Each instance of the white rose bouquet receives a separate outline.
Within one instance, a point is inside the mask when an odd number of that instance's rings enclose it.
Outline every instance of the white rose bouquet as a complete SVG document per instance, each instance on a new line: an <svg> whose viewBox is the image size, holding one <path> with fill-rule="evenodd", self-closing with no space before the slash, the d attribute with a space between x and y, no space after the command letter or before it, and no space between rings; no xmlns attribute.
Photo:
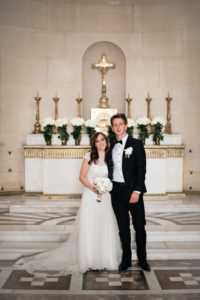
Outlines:
<svg viewBox="0 0 200 300"><path fill-rule="evenodd" d="M60 118L56 120L55 123L56 127L59 127L57 128L64 126L68 124L68 119L66 118Z"/></svg>
<svg viewBox="0 0 200 300"><path fill-rule="evenodd" d="M162 117L157 116L155 117L154 117L151 123L153 126L158 124L159 123L163 128L166 124L166 122L164 118Z"/></svg>
<svg viewBox="0 0 200 300"><path fill-rule="evenodd" d="M55 125L55 120L53 118L49 117L50 118L45 118L42 122L43 131L42 132L45 140L48 145L50 145L54 127Z"/></svg>
<svg viewBox="0 0 200 300"><path fill-rule="evenodd" d="M62 143L62 145L65 145L67 142L69 138L69 133L68 135L67 129L68 119L66 118L60 118L55 121L55 124L58 129L59 134L58 138L61 139Z"/></svg>
<svg viewBox="0 0 200 300"><path fill-rule="evenodd" d="M151 122L150 119L149 119L145 117L141 117L136 120L137 125L142 125L146 126L147 125Z"/></svg>
<svg viewBox="0 0 200 300"><path fill-rule="evenodd" d="M73 128L73 132L71 133L73 137L75 140L76 145L79 145L80 144L81 136L81 129L84 124L84 119L79 117L75 117L69 122L72 124Z"/></svg>
<svg viewBox="0 0 200 300"><path fill-rule="evenodd" d="M55 123L55 120L52 118L51 117L43 119L42 124L43 128L44 128L49 125L53 125L54 127Z"/></svg>
<svg viewBox="0 0 200 300"><path fill-rule="evenodd" d="M73 118L72 118L70 122L72 125L73 126L80 126L84 125L84 119L80 117L75 117Z"/></svg>
<svg viewBox="0 0 200 300"><path fill-rule="evenodd" d="M126 120L128 121L126 133L127 131L128 135L132 137L133 135L134 126L135 128L137 124L136 123L133 119L129 118Z"/></svg>
<svg viewBox="0 0 200 300"><path fill-rule="evenodd" d="M101 194L104 193L111 191L113 186L112 183L109 178L103 177L95 177L93 181L93 184L94 188L97 192L98 193L97 202L101 202Z"/></svg>
<svg viewBox="0 0 200 300"><path fill-rule="evenodd" d="M95 129L97 125L97 123L96 119L90 119L86 121L85 122L85 126L90 139L90 141L92 137L96 131Z"/></svg>
<svg viewBox="0 0 200 300"><path fill-rule="evenodd" d="M165 118L161 117L155 116L157 117L154 117L151 123L153 125L154 129L153 140L155 143L159 145L160 144L160 140L163 140L164 139L164 135L163 137L162 132L163 128L166 124Z"/></svg>
<svg viewBox="0 0 200 300"><path fill-rule="evenodd" d="M142 118L138 118L136 122L137 123L137 127L140 131L140 135L139 136L143 143L145 143L145 139L149 137L148 128L147 130L148 124L152 123L151 122L150 119L149 119L145 117L140 117Z"/></svg>

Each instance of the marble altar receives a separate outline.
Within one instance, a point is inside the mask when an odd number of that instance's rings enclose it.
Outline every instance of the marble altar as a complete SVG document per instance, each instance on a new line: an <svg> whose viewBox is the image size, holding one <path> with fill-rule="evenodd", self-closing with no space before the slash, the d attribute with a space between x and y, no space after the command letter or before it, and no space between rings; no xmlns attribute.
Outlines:
<svg viewBox="0 0 200 300"><path fill-rule="evenodd" d="M40 134L29 134L26 138L26 145L24 145L25 157L25 192L40 192L46 194L66 194L70 196L79 196L82 192L82 185L79 181L79 172L84 154L89 151L89 139L87 135L83 133L80 146L75 146L73 138L71 136L67 146L61 146L56 134L53 137L51 146L46 146L43 136ZM152 136L147 139L145 147L147 162L146 184L148 194L164 194L173 192L176 193L181 193L183 185L183 157L184 145L182 145L181 136L178 134L173 134L171 135L165 135L165 138L161 145L153 145ZM133 136L137 138L137 134Z"/></svg>

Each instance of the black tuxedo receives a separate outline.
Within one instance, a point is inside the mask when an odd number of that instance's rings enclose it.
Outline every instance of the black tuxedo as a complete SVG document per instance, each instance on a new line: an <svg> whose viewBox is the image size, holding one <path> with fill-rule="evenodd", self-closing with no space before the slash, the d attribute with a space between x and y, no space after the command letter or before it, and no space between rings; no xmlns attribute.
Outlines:
<svg viewBox="0 0 200 300"><path fill-rule="evenodd" d="M122 166L122 171L124 178L125 182L124 184L120 184L113 182L113 189L111 192L112 204L117 220L119 228L119 233L122 245L123 254L122 259L123 262L128 263L131 261L131 241L130 230L129 211L130 211L132 218L133 225L136 233L137 255L140 263L146 261L146 248L145 213L143 199L143 195L146 191L145 183L146 163L146 157L144 148L143 143L139 140L132 138L128 136L124 149L124 150L130 147L132 148L132 152L129 157L125 157L125 151L123 151ZM107 161L109 177L112 182L113 176L114 165L112 157L112 150L114 145L113 143L107 157ZM130 203L130 198L133 191L137 191L141 192L138 203Z"/></svg>

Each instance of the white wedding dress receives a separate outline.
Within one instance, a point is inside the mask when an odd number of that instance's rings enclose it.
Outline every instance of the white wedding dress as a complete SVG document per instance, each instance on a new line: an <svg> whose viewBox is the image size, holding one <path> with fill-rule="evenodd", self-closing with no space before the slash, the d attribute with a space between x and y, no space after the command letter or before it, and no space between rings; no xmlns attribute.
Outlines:
<svg viewBox="0 0 200 300"><path fill-rule="evenodd" d="M77 272L83 273L90 269L97 270L107 269L108 270L117 270L120 259L120 243L117 224L111 203L111 198L109 193L102 194L101 203L97 202L97 195L92 191L86 187L84 187L81 203L75 224L74 230L69 239L57 248L28 257L20 258L15 264L16 268L24 269L33 274L47 274L51 276L62 276ZM87 176L87 180L93 184L93 179L96 177L108 177L108 173L107 166L104 162L104 153L101 151L98 164L92 163L89 168ZM90 153L86 153L85 158L89 161L90 157Z"/></svg>

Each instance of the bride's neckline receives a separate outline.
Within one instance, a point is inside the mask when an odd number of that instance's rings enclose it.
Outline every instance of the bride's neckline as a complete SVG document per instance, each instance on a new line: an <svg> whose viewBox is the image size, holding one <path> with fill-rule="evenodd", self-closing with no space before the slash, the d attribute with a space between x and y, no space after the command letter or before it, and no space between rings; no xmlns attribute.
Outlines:
<svg viewBox="0 0 200 300"><path fill-rule="evenodd" d="M105 152L103 151L99 151L98 153L99 157L98 161L98 165L105 165Z"/></svg>

